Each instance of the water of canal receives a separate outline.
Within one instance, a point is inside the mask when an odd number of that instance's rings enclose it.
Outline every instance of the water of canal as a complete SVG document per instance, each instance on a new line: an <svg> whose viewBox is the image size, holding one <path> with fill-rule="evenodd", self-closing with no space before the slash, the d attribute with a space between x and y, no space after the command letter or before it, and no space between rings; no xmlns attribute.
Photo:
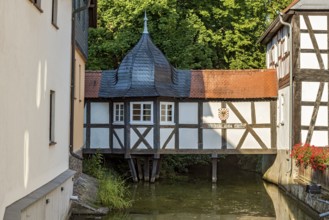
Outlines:
<svg viewBox="0 0 329 220"><path fill-rule="evenodd" d="M219 177L217 185L212 184L208 172L202 173L196 177L196 175L173 181L169 180L160 180L154 184L142 183L131 185L131 195L134 202L132 208L124 212L120 213L114 212L107 216L97 219L108 220L186 220L210 220L214 219L227 220L231 220L240 219L244 220L251 219L259 220L280 219L280 220L291 219L306 220L317 219L316 215L301 208L299 203L286 195L274 185L263 182L260 175L250 172L239 171L226 169L219 171Z"/></svg>

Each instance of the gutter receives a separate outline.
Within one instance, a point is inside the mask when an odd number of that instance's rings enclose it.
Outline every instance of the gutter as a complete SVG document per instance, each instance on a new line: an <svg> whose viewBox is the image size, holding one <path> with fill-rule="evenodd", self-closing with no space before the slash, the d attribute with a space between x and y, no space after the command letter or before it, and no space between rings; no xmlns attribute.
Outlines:
<svg viewBox="0 0 329 220"><path fill-rule="evenodd" d="M293 127L292 123L293 123L292 119L293 113L292 106L293 108L293 81L292 79L293 75L292 70L293 72L292 61L292 38L293 40L292 31L292 27L291 23L284 22L283 19L283 13L280 13L279 16L279 20L282 25L290 27L289 28L289 54L289 64L290 64L289 68L289 72L290 78L289 76L290 89L289 100L290 98L289 105L289 155L291 154L293 139L292 141L293 135ZM288 172L289 174L289 171L291 176L292 172L292 160L289 161L291 161L290 168Z"/></svg>
<svg viewBox="0 0 329 220"><path fill-rule="evenodd" d="M75 86L75 51L76 47L75 43L75 30L76 32L75 25L75 20L76 14L89 8L91 0L87 0L87 4L85 0L84 1L86 4L83 6L72 11L72 22L71 47L71 83L70 87L71 91L70 102L70 127L69 148L70 155L80 160L83 160L83 158L75 153L73 151L73 147L74 127L74 106ZM71 2L73 3L75 1L74 0Z"/></svg>

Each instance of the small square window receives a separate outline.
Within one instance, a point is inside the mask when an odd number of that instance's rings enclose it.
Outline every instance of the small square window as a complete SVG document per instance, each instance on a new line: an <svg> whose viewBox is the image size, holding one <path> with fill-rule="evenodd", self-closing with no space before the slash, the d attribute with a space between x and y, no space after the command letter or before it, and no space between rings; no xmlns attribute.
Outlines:
<svg viewBox="0 0 329 220"><path fill-rule="evenodd" d="M117 123L123 123L124 121L124 103L114 103L114 115L113 117L114 121L112 122Z"/></svg>
<svg viewBox="0 0 329 220"><path fill-rule="evenodd" d="M131 105L131 122L134 123L152 123L153 119L153 103L151 102L132 102Z"/></svg>
<svg viewBox="0 0 329 220"><path fill-rule="evenodd" d="M161 106L160 109L161 109L160 120L162 124L173 124L174 122L174 116L173 118L174 110L173 112L174 107L174 103L170 102L161 102L160 105Z"/></svg>

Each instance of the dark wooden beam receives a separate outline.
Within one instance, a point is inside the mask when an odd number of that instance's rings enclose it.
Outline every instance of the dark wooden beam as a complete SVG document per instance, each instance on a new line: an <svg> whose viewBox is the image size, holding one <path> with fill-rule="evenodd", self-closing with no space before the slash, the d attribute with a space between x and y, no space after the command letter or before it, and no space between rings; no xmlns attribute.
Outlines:
<svg viewBox="0 0 329 220"><path fill-rule="evenodd" d="M202 127L203 117L203 103L202 101L198 101L198 148L199 150L203 148L203 131Z"/></svg>
<svg viewBox="0 0 329 220"><path fill-rule="evenodd" d="M143 142L147 148L151 150L152 149L153 149L146 139L146 137L150 131L151 131L152 127L147 127L145 131L144 131L142 135L137 128L133 126L131 126L131 127L138 137L139 138L136 142L131 149L137 149L139 145Z"/></svg>

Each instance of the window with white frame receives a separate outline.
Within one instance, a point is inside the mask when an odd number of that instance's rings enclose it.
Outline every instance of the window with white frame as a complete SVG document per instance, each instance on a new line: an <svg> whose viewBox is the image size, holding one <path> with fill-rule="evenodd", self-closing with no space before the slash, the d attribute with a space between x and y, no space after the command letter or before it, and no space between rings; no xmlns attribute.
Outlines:
<svg viewBox="0 0 329 220"><path fill-rule="evenodd" d="M113 118L113 122L116 123L123 123L124 121L124 103L114 103L114 109L113 114L114 112Z"/></svg>
<svg viewBox="0 0 329 220"><path fill-rule="evenodd" d="M169 123L174 123L174 103L170 102L161 102L160 105L160 121L162 124Z"/></svg>
<svg viewBox="0 0 329 220"><path fill-rule="evenodd" d="M131 123L152 123L153 121L153 114L152 116L153 108L153 103L151 102L131 102L130 106L131 112Z"/></svg>

